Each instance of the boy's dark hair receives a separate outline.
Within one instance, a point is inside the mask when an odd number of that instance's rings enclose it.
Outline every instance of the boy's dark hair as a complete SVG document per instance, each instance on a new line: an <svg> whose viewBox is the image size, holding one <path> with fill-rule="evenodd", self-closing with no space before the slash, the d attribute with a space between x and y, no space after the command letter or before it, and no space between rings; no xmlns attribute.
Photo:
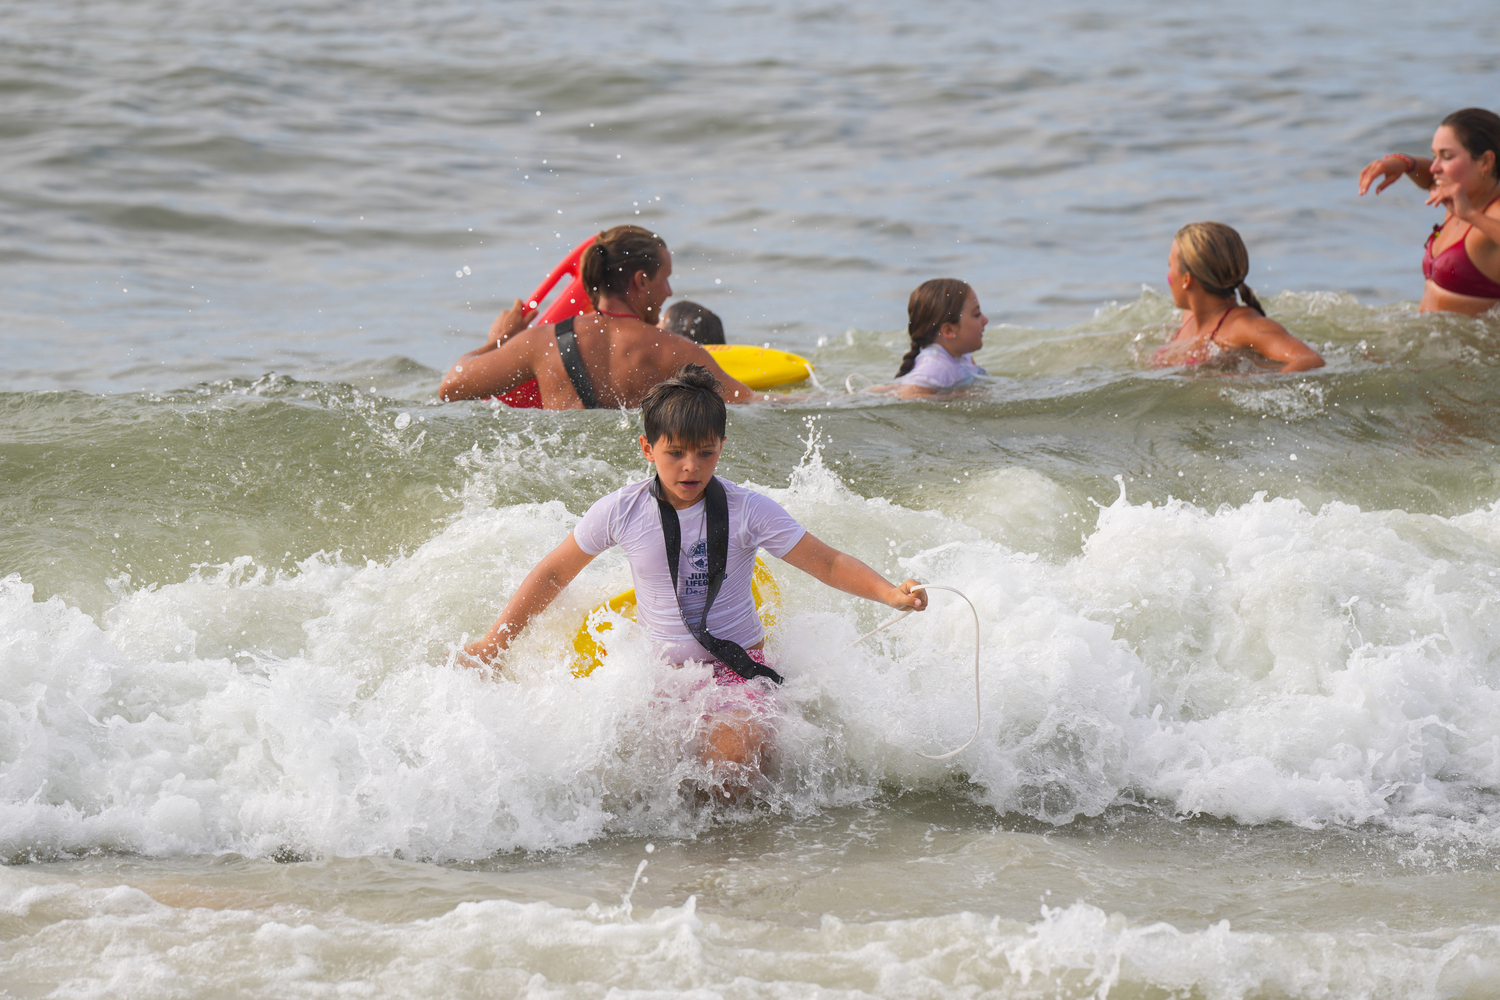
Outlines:
<svg viewBox="0 0 1500 1000"><path fill-rule="evenodd" d="M716 377L700 364L686 364L679 368L673 376L657 384L648 391L641 404L646 440L653 445L664 437L689 447L693 447L726 437L726 408Z"/></svg>
<svg viewBox="0 0 1500 1000"><path fill-rule="evenodd" d="M679 301L670 306L663 315L663 329L683 336L699 344L725 345L723 326L720 317L702 305L689 301Z"/></svg>

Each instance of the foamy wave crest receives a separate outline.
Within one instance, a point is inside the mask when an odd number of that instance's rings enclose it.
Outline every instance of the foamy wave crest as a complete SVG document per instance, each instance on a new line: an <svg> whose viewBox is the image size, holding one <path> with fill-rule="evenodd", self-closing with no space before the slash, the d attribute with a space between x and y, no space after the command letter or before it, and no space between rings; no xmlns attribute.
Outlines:
<svg viewBox="0 0 1500 1000"><path fill-rule="evenodd" d="M854 494L822 463L814 444L787 488L764 488L819 536L896 576L958 586L980 607L982 729L976 745L950 762L919 757L963 743L973 725L972 622L963 602L938 594L933 607L851 650L849 643L886 613L778 565L785 598L768 647L787 679L777 745L756 809L811 811L896 789L954 790L956 780L993 808L1059 823L1129 802L1250 823L1366 824L1494 842L1500 773L1500 623L1491 612L1500 595L1500 507L1449 518L1263 498L1210 511L1182 502L1132 505L1123 494L1081 532L1081 550L1052 545L1082 521L1066 493L1037 472L1001 469L974 479L968 501L925 512ZM283 574L238 559L162 588L119 585L119 600L99 621L11 576L0 586L0 855L17 859L107 849L156 855L230 850L263 856L388 854L445 859L574 844L608 833L685 834L734 816L703 811L691 791L706 779L695 753L703 712L703 667L676 670L658 661L628 622L617 620L603 667L584 680L571 676L572 634L590 606L629 583L622 556L602 556L516 644L498 681L450 663L462 635L483 629L534 562L565 536L577 517L557 501L495 508L472 505L415 552L358 567L321 554Z"/></svg>

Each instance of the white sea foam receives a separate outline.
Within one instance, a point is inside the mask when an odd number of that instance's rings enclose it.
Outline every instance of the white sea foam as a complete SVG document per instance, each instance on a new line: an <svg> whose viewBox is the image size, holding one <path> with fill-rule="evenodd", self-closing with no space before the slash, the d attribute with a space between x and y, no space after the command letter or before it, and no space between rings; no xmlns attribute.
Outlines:
<svg viewBox="0 0 1500 1000"><path fill-rule="evenodd" d="M499 899L465 902L429 919L375 919L349 912L316 913L289 904L246 909L242 900L196 896L190 905L167 905L130 886L86 887L36 874L0 869L0 979L19 993L41 993L65 983L67 995L157 998L227 991L256 996L468 996L597 997L606 995L699 996L902 996L1111 997L1191 995L1209 998L1361 996L1415 998L1492 995L1500 986L1500 926L1470 926L1440 936L1375 930L1369 932L1239 931L1225 920L1198 930L1182 930L1165 923L1137 923L1085 903L1043 909L1031 923L964 912L912 919L849 922L828 916L810 928L698 914L694 900L652 911L594 904L580 909Z"/></svg>
<svg viewBox="0 0 1500 1000"><path fill-rule="evenodd" d="M1500 509L1489 507L1454 519L1262 498L1210 512L1179 501L1136 505L1121 496L1081 531L1082 548L1059 541L1082 519L1042 475L1002 470L965 485L973 506L941 500L951 515L852 494L813 452L787 488L767 490L820 536L898 575L958 586L980 607L984 730L977 745L949 763L917 756L962 743L972 723L971 622L963 602L938 594L933 608L852 651L845 647L884 613L780 566L785 602L769 647L787 677L776 759L762 801L797 813L869 795L876 787L938 787L960 773L993 808L1059 823L1139 799L1246 823L1367 824L1494 843L1500 772L1500 625L1490 612L1500 596ZM217 851L462 858L577 843L611 832L690 832L706 820L678 790L701 777L694 755L702 673L666 668L621 621L604 667L585 680L570 675L572 631L592 602L629 584L622 556L601 557L515 647L499 683L448 663L461 634L481 631L530 567L565 535L575 517L558 502L495 508L474 503L416 552L360 567L319 555L282 574L239 560L165 587L129 588L98 622L13 576L0 586L0 853L14 859L105 848L159 855Z"/></svg>

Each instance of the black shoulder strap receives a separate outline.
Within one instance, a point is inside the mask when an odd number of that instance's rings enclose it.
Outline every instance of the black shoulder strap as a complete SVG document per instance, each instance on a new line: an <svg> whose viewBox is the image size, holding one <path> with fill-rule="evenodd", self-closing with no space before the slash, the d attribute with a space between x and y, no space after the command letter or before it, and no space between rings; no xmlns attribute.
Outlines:
<svg viewBox="0 0 1500 1000"><path fill-rule="evenodd" d="M570 317L557 323L555 327L555 335L562 362L569 378L585 409L598 408L598 404L588 375L581 358L574 329L574 318Z"/></svg>
<svg viewBox="0 0 1500 1000"><path fill-rule="evenodd" d="M779 685L784 679L777 671L755 661L738 643L712 636L706 628L710 608L726 577L729 533L727 495L716 477L711 477L705 491L705 516L707 520L708 582L702 614L696 627L683 615L684 622L697 641L746 680L763 675ZM681 530L676 511L664 497L659 479L653 479L650 489L659 506L667 559L675 597L682 615L681 601L678 591L678 563L681 547Z"/></svg>

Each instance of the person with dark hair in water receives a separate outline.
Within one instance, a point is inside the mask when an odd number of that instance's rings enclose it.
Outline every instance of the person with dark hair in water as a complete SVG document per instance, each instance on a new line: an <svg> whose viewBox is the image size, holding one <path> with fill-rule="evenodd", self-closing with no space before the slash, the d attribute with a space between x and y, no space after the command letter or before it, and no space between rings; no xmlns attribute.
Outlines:
<svg viewBox="0 0 1500 1000"><path fill-rule="evenodd" d="M662 312L660 323L661 328L685 337L701 345L724 345L725 341L723 323L718 315L698 303L684 300L675 303Z"/></svg>
<svg viewBox="0 0 1500 1000"><path fill-rule="evenodd" d="M1377 195L1405 175L1428 194L1426 204L1445 208L1446 216L1427 239L1423 262L1425 285L1420 311L1448 311L1477 316L1500 303L1500 116L1483 108L1465 108L1448 115L1434 133L1431 158L1397 153L1389 154L1365 166L1359 177L1359 193L1363 196L1378 177Z"/></svg>
<svg viewBox="0 0 1500 1000"><path fill-rule="evenodd" d="M894 382L871 387L870 392L893 393L902 399L953 393L964 389L987 372L974 361L973 354L983 346L983 334L989 320L981 310L976 292L965 282L954 278L937 278L923 282L910 295L908 301L908 333L910 344L898 368Z"/></svg>
<svg viewBox="0 0 1500 1000"><path fill-rule="evenodd" d="M704 347L656 327L662 305L671 295L672 256L662 238L638 226L624 225L601 232L583 256L580 276L597 311L543 326L526 327L533 313L520 299L494 322L485 345L463 355L443 378L438 395L447 401L497 396L535 378L543 409L637 407L649 389L685 363L703 365L724 386L727 402L742 403L759 398L747 386L727 375Z"/></svg>
<svg viewBox="0 0 1500 1000"><path fill-rule="evenodd" d="M1187 313L1175 335L1154 352L1151 367L1191 366L1230 356L1232 352L1247 352L1280 364L1279 372L1301 371L1324 366L1322 357L1278 323L1267 318L1259 300L1245 281L1249 271L1248 250L1237 231L1219 222L1199 222L1182 227L1176 235L1168 259L1168 285L1174 304Z"/></svg>
<svg viewBox="0 0 1500 1000"><path fill-rule="evenodd" d="M869 566L812 536L773 499L714 476L725 443L726 415L718 381L704 366L685 365L672 377L649 389L641 404L644 433L637 442L655 474L604 496L589 508L572 532L527 575L484 637L464 648L473 665L491 664L597 555L618 544L629 560L637 597L637 619L652 645L667 662L682 664L690 660L710 664L712 690L700 750L716 796L735 800L748 792L757 779L765 744L770 737L775 685L783 680L763 654L764 632L752 594L752 573L759 547L834 588L898 608L924 609L927 596L912 578L895 585Z"/></svg>

